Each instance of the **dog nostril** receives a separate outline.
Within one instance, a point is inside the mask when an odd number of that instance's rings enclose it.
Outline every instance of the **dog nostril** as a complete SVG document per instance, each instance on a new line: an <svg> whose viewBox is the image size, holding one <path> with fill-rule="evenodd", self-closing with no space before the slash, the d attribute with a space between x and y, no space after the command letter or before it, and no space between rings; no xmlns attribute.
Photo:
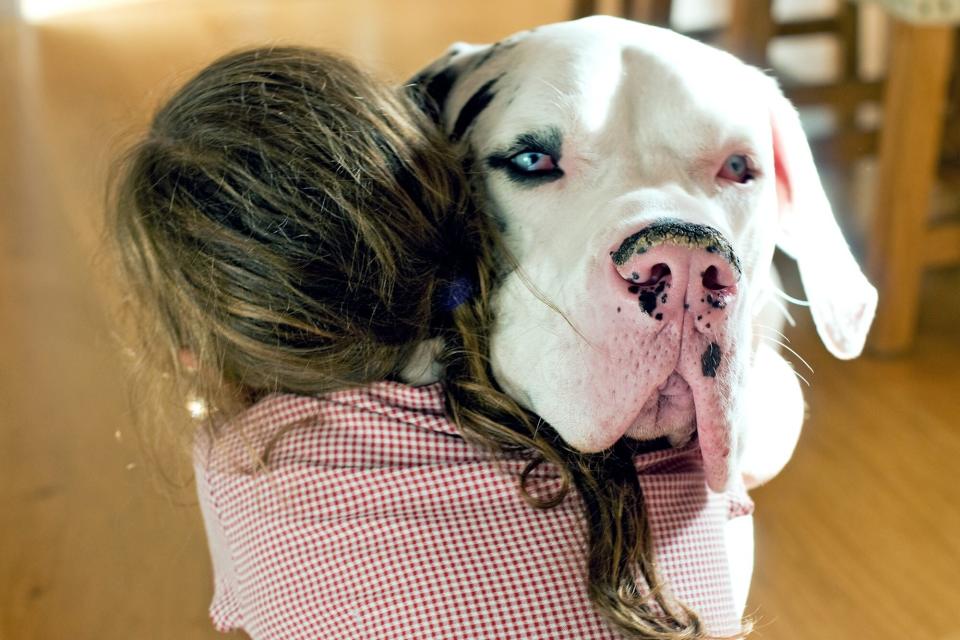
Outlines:
<svg viewBox="0 0 960 640"><path fill-rule="evenodd" d="M720 276L719 271L716 266L709 266L702 276L702 285L705 289L714 290L721 290L731 286L720 281Z"/></svg>
<svg viewBox="0 0 960 640"><path fill-rule="evenodd" d="M656 284L661 280L671 274L671 271L668 265L664 263L658 263L652 266L650 272L648 279L643 282L637 282L635 283L641 286L646 286Z"/></svg>

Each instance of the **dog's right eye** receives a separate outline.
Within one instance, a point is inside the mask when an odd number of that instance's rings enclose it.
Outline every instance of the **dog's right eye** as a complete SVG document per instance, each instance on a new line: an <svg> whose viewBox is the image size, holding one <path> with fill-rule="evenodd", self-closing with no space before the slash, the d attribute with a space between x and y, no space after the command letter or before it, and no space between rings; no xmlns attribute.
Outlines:
<svg viewBox="0 0 960 640"><path fill-rule="evenodd" d="M512 156L509 161L512 167L524 173L533 174L553 171L558 169L555 161L553 157L546 153L535 151L525 151Z"/></svg>
<svg viewBox="0 0 960 640"><path fill-rule="evenodd" d="M491 168L505 170L506 175L511 181L524 186L534 186L561 178L564 174L563 170L559 167L557 158L549 152L526 149L515 153L489 157L488 164Z"/></svg>
<svg viewBox="0 0 960 640"><path fill-rule="evenodd" d="M492 169L502 171L508 179L523 187L533 187L562 178L565 172L559 166L561 156L562 138L560 130L555 127L549 127L539 131L529 132L518 135L509 146L488 156L486 163Z"/></svg>

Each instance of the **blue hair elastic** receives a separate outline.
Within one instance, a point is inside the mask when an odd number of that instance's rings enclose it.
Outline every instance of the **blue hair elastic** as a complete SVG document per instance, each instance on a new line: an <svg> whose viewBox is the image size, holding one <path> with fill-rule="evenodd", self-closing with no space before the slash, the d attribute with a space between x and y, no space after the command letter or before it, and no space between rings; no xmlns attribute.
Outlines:
<svg viewBox="0 0 960 640"><path fill-rule="evenodd" d="M470 299L473 294L473 286L470 280L464 276L460 276L449 283L442 288L440 294L440 305L443 311L448 312L452 311Z"/></svg>

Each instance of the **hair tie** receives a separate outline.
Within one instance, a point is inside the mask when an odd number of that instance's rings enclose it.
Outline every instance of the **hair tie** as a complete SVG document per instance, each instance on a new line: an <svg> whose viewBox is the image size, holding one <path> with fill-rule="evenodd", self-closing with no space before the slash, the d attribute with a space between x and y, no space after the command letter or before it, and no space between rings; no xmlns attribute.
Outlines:
<svg viewBox="0 0 960 640"><path fill-rule="evenodd" d="M443 286L440 292L440 302L442 310L446 312L452 311L470 299L473 294L473 285L469 278L461 276Z"/></svg>

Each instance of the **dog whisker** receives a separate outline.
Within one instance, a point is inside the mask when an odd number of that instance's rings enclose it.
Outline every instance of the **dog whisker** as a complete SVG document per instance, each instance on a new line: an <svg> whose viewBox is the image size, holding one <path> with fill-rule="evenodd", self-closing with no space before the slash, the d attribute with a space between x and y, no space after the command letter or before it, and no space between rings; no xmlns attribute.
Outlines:
<svg viewBox="0 0 960 640"><path fill-rule="evenodd" d="M791 372L797 379L808 387L811 387L810 382L796 370L792 363L788 362ZM760 337L785 348L790 349L786 345L771 339L769 336L760 335ZM790 351L803 361L805 365L813 371L809 364L808 364L794 351L791 348Z"/></svg>
<svg viewBox="0 0 960 640"><path fill-rule="evenodd" d="M812 373L816 373L815 372L811 365L798 353L793 349L787 345L769 336L765 336L761 335L760 337L780 346L788 351L798 358L803 365Z"/></svg>
<svg viewBox="0 0 960 640"><path fill-rule="evenodd" d="M809 307L810 305L809 301L801 300L793 297L776 287L771 285L769 290L784 300L791 303L796 305L805 307Z"/></svg>
<svg viewBox="0 0 960 640"><path fill-rule="evenodd" d="M777 298L773 297L768 299L774 303L777 307L783 314L784 318L791 327L797 327L796 322L783 302Z"/></svg>
<svg viewBox="0 0 960 640"><path fill-rule="evenodd" d="M788 343L791 342L787 336L778 330L772 327L765 325L759 324L755 324L754 326L762 329L766 329L775 333Z"/></svg>
<svg viewBox="0 0 960 640"><path fill-rule="evenodd" d="M809 387L811 386L809 382L805 377L800 374L791 366L791 370L796 377L807 386Z"/></svg>
<svg viewBox="0 0 960 640"><path fill-rule="evenodd" d="M598 349L578 328L562 310L537 288L527 274L517 265L514 271L516 272L520 280L535 298L559 315L582 340L593 349Z"/></svg>

